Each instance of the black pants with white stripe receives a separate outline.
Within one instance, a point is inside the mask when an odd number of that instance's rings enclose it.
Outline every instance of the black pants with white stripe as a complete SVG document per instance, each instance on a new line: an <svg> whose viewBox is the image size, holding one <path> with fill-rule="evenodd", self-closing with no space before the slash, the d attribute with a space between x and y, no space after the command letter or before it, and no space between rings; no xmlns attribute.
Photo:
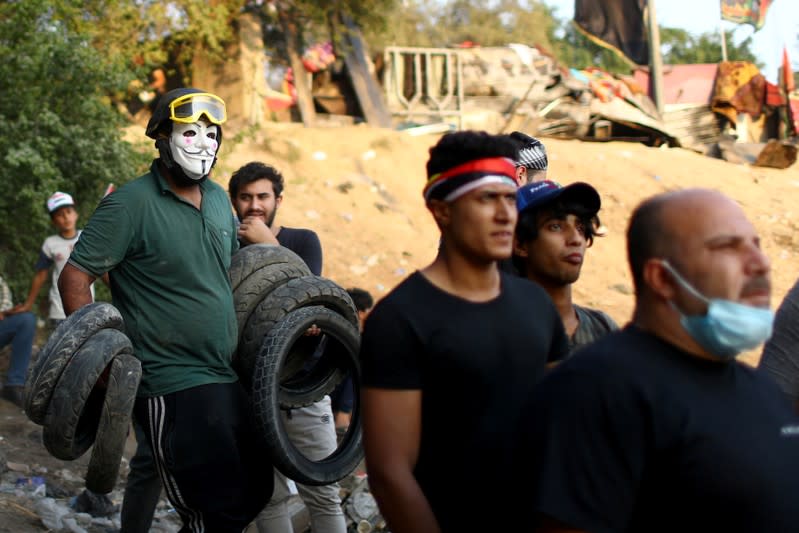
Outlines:
<svg viewBox="0 0 799 533"><path fill-rule="evenodd" d="M150 441L158 471L170 501L181 517L184 525L180 532L240 533L256 516L269 500L273 486L272 466L268 460L266 450L259 446L252 419L250 404L242 386L238 383L208 384L157 397L137 398L135 408L135 415Z"/></svg>

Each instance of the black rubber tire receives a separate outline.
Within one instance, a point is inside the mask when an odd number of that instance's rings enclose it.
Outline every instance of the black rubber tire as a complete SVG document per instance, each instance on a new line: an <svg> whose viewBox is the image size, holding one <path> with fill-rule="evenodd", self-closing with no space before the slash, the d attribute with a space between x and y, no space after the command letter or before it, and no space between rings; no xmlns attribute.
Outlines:
<svg viewBox="0 0 799 533"><path fill-rule="evenodd" d="M119 312L113 305L103 302L97 302L82 307L60 323L51 335L35 361L31 363L26 377L24 409L29 419L38 424L43 424L54 389L63 371L76 351L93 335L98 331L104 329L123 330L123 320Z"/></svg>
<svg viewBox="0 0 799 533"><path fill-rule="evenodd" d="M347 291L329 279L312 275L290 280L271 291L257 306L250 316L239 341L236 368L240 378L245 385L252 383L252 377L256 359L264 338L276 323L290 312L303 307L321 305L338 313L351 323L357 327L358 323L358 316L353 302Z"/></svg>
<svg viewBox="0 0 799 533"><path fill-rule="evenodd" d="M231 259L231 264L228 271L232 290L235 292L242 282L254 273L265 266L283 263L293 264L299 267L307 267L302 259L296 254L287 248L277 245L256 244L247 246L239 250Z"/></svg>
<svg viewBox="0 0 799 533"><path fill-rule="evenodd" d="M318 461L309 460L296 449L288 437L283 427L279 394L282 368L297 342L306 337L306 330L315 323L328 337L330 346L336 345L342 348L322 356L334 359L327 365L352 369L353 384L359 391L360 383L360 368L358 354L360 340L357 328L337 313L320 306L313 306L291 312L276 324L264 339L255 370L252 399L257 427L276 468L288 477L298 482L311 485L325 485L341 480L355 469L363 457L361 442L361 417L359 408L353 410L350 429L330 456Z"/></svg>
<svg viewBox="0 0 799 533"><path fill-rule="evenodd" d="M119 354L132 354L132 347L128 338L122 332L112 329L102 329L93 335L80 347L64 370L55 388L45 417L43 432L43 442L48 451L56 458L64 460L75 460L84 454L92 445L96 436L105 394L105 390L95 386L99 378L111 361Z"/></svg>
<svg viewBox="0 0 799 533"><path fill-rule="evenodd" d="M121 353L114 358L111 363L107 387L95 439L87 469L85 480L85 487L96 493L107 494L111 492L116 484L130 424L138 387L142 372L140 361L134 356Z"/></svg>
<svg viewBox="0 0 799 533"><path fill-rule="evenodd" d="M308 267L304 265L297 265L293 263L273 263L260 268L254 272L240 283L233 293L235 310L238 328L238 337L241 337L249 317L258 304L262 301L264 297L281 284L290 280L310 275Z"/></svg>

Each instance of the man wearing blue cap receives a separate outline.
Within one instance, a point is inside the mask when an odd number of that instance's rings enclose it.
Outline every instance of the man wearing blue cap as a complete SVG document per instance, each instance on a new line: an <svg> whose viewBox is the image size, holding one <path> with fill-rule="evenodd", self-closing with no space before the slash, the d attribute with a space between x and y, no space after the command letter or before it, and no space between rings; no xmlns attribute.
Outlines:
<svg viewBox="0 0 799 533"><path fill-rule="evenodd" d="M597 215L601 205L600 196L592 186L586 183L574 183L565 187L549 180L530 183L521 187L517 195L518 222L516 228L514 248L514 264L521 275L541 285L552 299L560 315L569 340L570 354L579 347L593 341L618 328L615 322L603 311L575 305L572 300L572 284L578 280L587 248L591 246L599 223Z"/></svg>

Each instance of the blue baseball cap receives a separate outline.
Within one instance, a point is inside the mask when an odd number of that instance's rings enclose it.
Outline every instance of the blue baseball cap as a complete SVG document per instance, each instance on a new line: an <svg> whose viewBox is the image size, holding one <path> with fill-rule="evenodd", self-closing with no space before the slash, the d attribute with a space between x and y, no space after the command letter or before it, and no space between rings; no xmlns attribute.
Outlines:
<svg viewBox="0 0 799 533"><path fill-rule="evenodd" d="M526 210L539 207L552 202L559 198L572 201L585 207L595 215L601 207L601 199L595 188L585 182L578 182L563 186L551 180L542 180L523 185L517 192L517 209L520 214Z"/></svg>

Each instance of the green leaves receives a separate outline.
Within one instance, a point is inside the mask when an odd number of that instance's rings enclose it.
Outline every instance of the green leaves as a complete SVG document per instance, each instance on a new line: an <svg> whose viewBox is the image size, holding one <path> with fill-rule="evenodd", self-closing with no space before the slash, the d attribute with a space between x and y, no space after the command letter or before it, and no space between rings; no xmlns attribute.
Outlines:
<svg viewBox="0 0 799 533"><path fill-rule="evenodd" d="M108 182L119 184L136 176L143 168L142 156L121 138L123 120L111 103L133 75L91 46L92 36L79 30L81 26L63 18L65 14L77 14L81 3L72 1L25 0L0 4L0 52L4 59L0 65L0 138L0 271L10 283L18 302L26 295L39 249L44 238L53 232L45 206L46 198L58 189L73 194L84 220L91 214Z"/></svg>

